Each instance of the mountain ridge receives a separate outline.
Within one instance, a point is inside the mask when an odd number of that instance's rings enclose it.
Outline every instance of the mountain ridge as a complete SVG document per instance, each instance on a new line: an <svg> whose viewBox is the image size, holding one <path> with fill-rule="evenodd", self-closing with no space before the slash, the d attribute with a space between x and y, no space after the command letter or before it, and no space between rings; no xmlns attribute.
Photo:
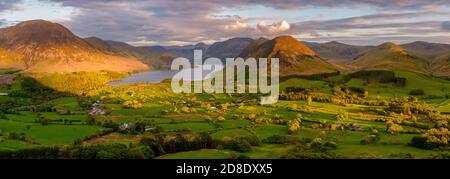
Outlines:
<svg viewBox="0 0 450 179"><path fill-rule="evenodd" d="M427 74L429 73L429 63L424 59L412 53L398 45L390 42L386 42L363 54L358 57L349 64L355 66L359 70L374 70L372 69L381 70L398 70L398 69L410 71Z"/></svg>
<svg viewBox="0 0 450 179"><path fill-rule="evenodd" d="M63 25L42 20L32 20L23 22L11 27L0 29L0 67L13 67L21 69L27 72L66 72L89 71L101 71L105 70L123 72L141 71L150 68L136 59L119 55L118 54L108 53L96 48L90 43L74 34L68 29L63 26Z"/></svg>
<svg viewBox="0 0 450 179"><path fill-rule="evenodd" d="M239 56L245 59L252 57L253 58L279 58L280 62L280 75L283 76L306 75L328 73L334 73L338 71L333 65L320 58L315 52L305 45L298 41L294 38L290 36L280 36L270 40L260 39L247 46Z"/></svg>

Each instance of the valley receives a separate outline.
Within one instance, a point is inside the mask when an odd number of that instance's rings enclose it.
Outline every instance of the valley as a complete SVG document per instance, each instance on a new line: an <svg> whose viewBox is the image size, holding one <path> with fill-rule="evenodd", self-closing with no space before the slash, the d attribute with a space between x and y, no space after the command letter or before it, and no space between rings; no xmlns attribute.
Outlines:
<svg viewBox="0 0 450 179"><path fill-rule="evenodd" d="M290 36L281 36L269 39L236 38L210 45L136 47L122 42L104 40L92 37L84 39L76 36L63 26L41 21L30 21L0 31L0 49L0 158L47 159L264 159L350 159L368 158L399 159L449 158L450 86L447 55L450 51L446 45L431 45L425 42L402 45L384 43L378 46L353 46L336 42L330 42L325 44L301 42ZM204 48L207 57L220 57L227 56L249 58L280 58L280 96L277 104L259 105L259 98L265 94L175 94L171 89L168 69L174 57L191 57L190 50ZM429 46L438 48L435 56ZM52 35L51 39L32 38Z"/></svg>

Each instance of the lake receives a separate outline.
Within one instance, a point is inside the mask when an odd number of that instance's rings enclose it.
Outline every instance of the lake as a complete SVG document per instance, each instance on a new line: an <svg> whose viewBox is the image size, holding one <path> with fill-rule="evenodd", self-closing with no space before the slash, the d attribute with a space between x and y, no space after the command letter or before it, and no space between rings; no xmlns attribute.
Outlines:
<svg viewBox="0 0 450 179"><path fill-rule="evenodd" d="M190 69L184 69L180 71L161 70L155 71L147 71L134 74L119 81L114 81L107 84L110 86L114 86L127 84L140 83L158 83L166 79L171 79L174 75L178 74L182 76L186 76L193 71L200 71L202 70L202 66L201 66ZM196 80L207 79L212 71L210 70L203 70L203 78L199 77L195 77L193 74L194 80ZM217 69L213 71L215 72L220 70L222 69Z"/></svg>

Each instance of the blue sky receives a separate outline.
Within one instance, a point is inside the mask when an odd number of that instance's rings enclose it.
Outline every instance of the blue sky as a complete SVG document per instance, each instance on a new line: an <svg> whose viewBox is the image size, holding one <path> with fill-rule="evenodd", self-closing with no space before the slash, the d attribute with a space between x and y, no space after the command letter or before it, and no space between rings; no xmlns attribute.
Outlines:
<svg viewBox="0 0 450 179"><path fill-rule="evenodd" d="M21 0L0 0L0 26L9 26L25 20L42 19L61 23L82 37L96 36L104 39L124 41L136 45L180 45L201 42L211 43L233 37L272 38L279 35L292 35L300 40L321 42L338 41L353 44L374 45L389 41L397 43L405 43L419 40L443 43L450 43L450 2L446 0L411 0L407 1L401 0L382 1L374 0L280 0L276 1L262 0L197 0L187 1L165 0Z"/></svg>

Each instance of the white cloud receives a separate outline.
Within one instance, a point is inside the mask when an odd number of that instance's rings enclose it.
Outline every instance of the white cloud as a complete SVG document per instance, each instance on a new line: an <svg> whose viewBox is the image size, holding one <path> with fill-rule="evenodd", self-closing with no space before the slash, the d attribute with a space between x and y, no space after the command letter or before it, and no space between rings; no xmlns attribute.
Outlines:
<svg viewBox="0 0 450 179"><path fill-rule="evenodd" d="M228 25L227 25L223 28L229 33L245 33L245 35L257 37L260 36L271 36L285 32L291 29L291 25L287 22L285 20L273 23L274 24L267 24L267 22L263 21L262 21L257 24L252 26L240 19L240 20L235 21L235 23Z"/></svg>
<svg viewBox="0 0 450 179"><path fill-rule="evenodd" d="M269 25L264 21L260 22L257 26L257 30L261 33L266 34L264 33L275 34L287 31L291 29L291 25L287 22L283 20L284 21L279 22Z"/></svg>
<svg viewBox="0 0 450 179"><path fill-rule="evenodd" d="M236 20L234 24L228 25L227 25L223 28L227 31L231 31L238 30L246 29L248 27L247 23L243 22L240 21L242 20Z"/></svg>

